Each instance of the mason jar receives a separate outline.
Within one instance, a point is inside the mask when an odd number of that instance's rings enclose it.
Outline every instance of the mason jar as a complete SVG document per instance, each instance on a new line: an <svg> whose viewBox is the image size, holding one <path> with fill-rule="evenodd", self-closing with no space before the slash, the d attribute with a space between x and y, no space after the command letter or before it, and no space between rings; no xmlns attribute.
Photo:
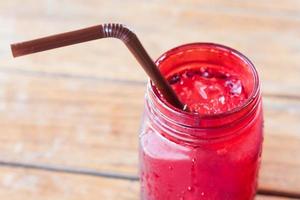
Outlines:
<svg viewBox="0 0 300 200"><path fill-rule="evenodd" d="M262 105L259 80L256 69L249 59L234 49L222 45L209 43L194 43L180 46L165 53L155 62L164 76L168 77L188 66L190 68L204 64L212 64L216 66L214 70L224 70L229 73L233 73L237 75L243 84L243 88L248 94L247 98L242 104L235 107L230 110L214 114L206 114L187 112L174 107L165 101L151 81L148 82L145 98L145 107L139 139L139 149L141 192L141 200L246 200L253 200L256 192L257 180L261 157L263 137L263 122Z"/></svg>

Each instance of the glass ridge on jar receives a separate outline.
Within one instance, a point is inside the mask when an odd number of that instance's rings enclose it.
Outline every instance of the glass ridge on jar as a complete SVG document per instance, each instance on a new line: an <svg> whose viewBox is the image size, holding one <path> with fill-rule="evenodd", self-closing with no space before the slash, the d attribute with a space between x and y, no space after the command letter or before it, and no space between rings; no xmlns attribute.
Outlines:
<svg viewBox="0 0 300 200"><path fill-rule="evenodd" d="M225 46L209 43L193 43L174 48L162 55L156 62L164 76L174 73L192 62L206 63L219 65L239 75L245 89L249 94L247 100L240 105L231 110L216 114L204 114L190 113L177 109L165 101L150 80L147 86L145 101L145 109L140 134L139 158L140 162L141 194L141 200L196 200L200 199L207 200L254 200L257 184L257 179L261 157L263 137L263 119L260 86L257 72L250 60L235 50Z"/></svg>

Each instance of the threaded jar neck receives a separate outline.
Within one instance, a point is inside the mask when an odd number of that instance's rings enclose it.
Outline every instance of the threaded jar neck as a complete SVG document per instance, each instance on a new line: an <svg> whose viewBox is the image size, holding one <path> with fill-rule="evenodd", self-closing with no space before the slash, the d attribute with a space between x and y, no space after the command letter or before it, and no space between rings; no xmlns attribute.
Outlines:
<svg viewBox="0 0 300 200"><path fill-rule="evenodd" d="M250 123L254 118L261 104L260 86L257 72L254 66L247 57L235 50L222 45L209 43L193 43L180 46L170 50L161 56L161 57L155 62L164 76L187 62L193 62L219 64L230 69L238 72L242 80L246 84L245 88L248 92L248 97L245 102L231 110L216 114L201 114L185 112L174 107L163 99L151 81L148 82L146 96L146 111L154 125L172 138L190 143L204 142L208 140L216 140L231 136L238 132Z"/></svg>

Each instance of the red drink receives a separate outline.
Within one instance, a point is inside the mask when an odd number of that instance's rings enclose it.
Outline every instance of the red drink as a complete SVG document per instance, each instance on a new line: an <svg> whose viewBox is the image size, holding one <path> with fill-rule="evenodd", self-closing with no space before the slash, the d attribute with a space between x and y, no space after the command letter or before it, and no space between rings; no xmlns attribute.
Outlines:
<svg viewBox="0 0 300 200"><path fill-rule="evenodd" d="M189 107L190 113L177 109L164 100L154 86L150 83L147 88L144 118L140 136L140 158L141 196L143 200L249 200L253 199L255 194L262 147L262 113L261 98L257 73L253 65L245 56L230 48L214 44L196 43L178 47L161 56L156 63L179 97L181 101Z"/></svg>

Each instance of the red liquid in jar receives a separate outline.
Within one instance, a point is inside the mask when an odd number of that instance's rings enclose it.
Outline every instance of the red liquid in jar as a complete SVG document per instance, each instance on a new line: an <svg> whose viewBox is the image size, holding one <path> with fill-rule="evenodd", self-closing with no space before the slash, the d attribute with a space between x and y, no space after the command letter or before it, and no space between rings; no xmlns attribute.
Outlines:
<svg viewBox="0 0 300 200"><path fill-rule="evenodd" d="M153 103L146 103L146 108L140 136L140 160L141 200L253 200L255 194L262 147L262 113L260 100L255 109L254 114L240 121L237 120L244 117L251 109L239 116L235 114L226 118L219 117L212 122L207 119L200 131L190 127L189 121L194 121L193 117L184 121L181 112L176 115L172 115L156 102L156 98L152 97L151 93L147 98ZM185 103L196 116L221 114L235 109L243 105L250 97L250 86L249 77L241 74L246 72L231 69L219 64L200 62L186 62L175 67L167 64L161 66L163 73L183 103ZM232 118L232 123L223 122ZM169 115L166 118L162 117L162 113ZM154 92L163 102L163 98ZM179 124L189 124L184 127ZM219 128L222 124L225 123L224 127ZM225 136L230 132L231 136Z"/></svg>
<svg viewBox="0 0 300 200"><path fill-rule="evenodd" d="M207 64L191 63L186 65L186 69L178 72L167 77L169 83L172 86L182 103L186 104L189 108L191 112L202 114L216 114L224 112L229 111L241 105L247 98L246 92L243 88L242 82L237 76L225 71L221 71L222 67Z"/></svg>

